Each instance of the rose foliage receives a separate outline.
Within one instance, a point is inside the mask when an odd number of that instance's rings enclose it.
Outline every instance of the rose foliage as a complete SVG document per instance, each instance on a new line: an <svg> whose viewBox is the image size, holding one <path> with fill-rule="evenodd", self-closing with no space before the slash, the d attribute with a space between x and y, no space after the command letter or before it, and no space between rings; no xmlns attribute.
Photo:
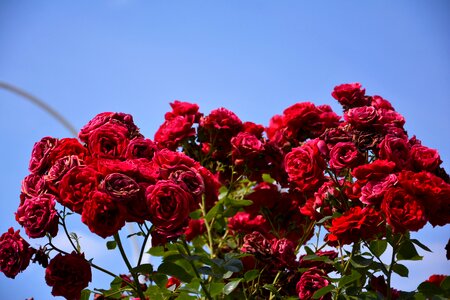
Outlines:
<svg viewBox="0 0 450 300"><path fill-rule="evenodd" d="M30 173L22 182L20 201L15 217L29 238L43 238L48 242L36 250L13 227L0 237L0 268L6 277L14 278L32 262L45 267L45 281L52 289L52 295L74 299L225 299L447 299L450 295L450 279L447 275L433 274L413 291L400 291L391 286L393 276L409 277L409 270L401 261L422 259L417 250L430 251L428 247L409 235L429 223L433 226L446 226L450 221L450 182L437 150L429 148L404 130L405 119L385 98L367 95L359 83L336 86L331 95L343 106L343 115L339 116L327 105L316 105L310 102L296 103L271 119L267 127L250 122L244 122L230 110L218 108L205 115L196 104L174 101L152 140L144 137L129 114L105 112L97 115L82 128L77 139L45 137L34 145L29 166ZM125 268L122 274L115 274L96 264L95 258L85 256L76 234L70 233L69 220L78 217L91 232L106 242L105 251L120 251ZM120 232L128 222L136 231L127 237L135 239L141 244L138 261L130 261L123 247ZM92 279L92 267L113 277L110 287L88 287ZM54 243L53 238L58 235L66 236L69 242L64 248ZM143 259L144 252L160 259L161 263L153 265Z"/></svg>

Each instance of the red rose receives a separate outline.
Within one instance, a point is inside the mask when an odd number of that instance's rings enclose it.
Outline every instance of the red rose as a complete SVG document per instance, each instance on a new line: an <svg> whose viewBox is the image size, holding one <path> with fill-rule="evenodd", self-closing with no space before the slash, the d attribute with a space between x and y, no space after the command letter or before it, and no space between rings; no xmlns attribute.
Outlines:
<svg viewBox="0 0 450 300"><path fill-rule="evenodd" d="M72 155L76 155L81 159L83 159L87 152L86 148L75 138L64 138L60 139L53 149L51 150L50 157L50 164L53 165L57 160L66 156Z"/></svg>
<svg viewBox="0 0 450 300"><path fill-rule="evenodd" d="M360 197L361 202L370 205L374 205L378 206L381 202L386 191L392 187L398 182L396 174L390 174L385 177L381 179L371 180L366 183L361 189L361 199Z"/></svg>
<svg viewBox="0 0 450 300"><path fill-rule="evenodd" d="M327 181L315 192L313 197L309 197L306 201L304 205L300 208L300 212L314 220L318 221L324 217L332 214L333 212L330 203L333 199L340 199L341 196L339 191L336 187L336 185L332 180Z"/></svg>
<svg viewBox="0 0 450 300"><path fill-rule="evenodd" d="M7 232L3 233L0 237L0 271L4 273L4 275L10 278L14 279L18 273L26 269L29 264L31 257L34 252L34 249L30 248L29 244L20 236L20 232L18 229L15 233L14 228L10 227Z"/></svg>
<svg viewBox="0 0 450 300"><path fill-rule="evenodd" d="M321 270L313 268L303 273L300 278L296 286L296 290L298 294L299 299L305 300L312 299L312 297L316 291L330 284L330 282L324 278L325 274ZM329 293L324 296L320 297L319 300L326 300L331 299L331 294Z"/></svg>
<svg viewBox="0 0 450 300"><path fill-rule="evenodd" d="M406 138L394 136L395 135L386 135L382 141L379 146L379 157L382 159L391 161L395 163L397 169L401 169L408 168L409 164L410 151L410 147Z"/></svg>
<svg viewBox="0 0 450 300"><path fill-rule="evenodd" d="M125 155L125 151L128 145L130 139L129 134L127 127L117 124L112 124L108 123L92 131L88 137L87 145L91 155L95 158L119 158Z"/></svg>
<svg viewBox="0 0 450 300"><path fill-rule="evenodd" d="M152 159L154 154L157 149L156 144L152 141L150 139L146 139L141 137L136 137L130 141L125 152L125 158L128 159L144 158L148 159Z"/></svg>
<svg viewBox="0 0 450 300"><path fill-rule="evenodd" d="M390 189L385 193L381 207L386 217L387 222L392 227L395 232L403 233L407 231L417 231L423 227L426 224L427 220L425 216L425 210L419 199L410 194L404 189L400 187L395 187Z"/></svg>
<svg viewBox="0 0 450 300"><path fill-rule="evenodd" d="M87 166L78 166L73 168L63 176L59 185L59 202L73 211L81 214L84 202L88 200L91 192L97 189L100 181L100 173Z"/></svg>
<svg viewBox="0 0 450 300"><path fill-rule="evenodd" d="M70 155L61 158L57 160L49 170L47 174L44 177L46 184L51 191L57 195L59 195L59 183L64 175L74 167L83 165L84 163L78 156L74 155Z"/></svg>
<svg viewBox="0 0 450 300"><path fill-rule="evenodd" d="M199 108L197 104L175 100L173 103L169 103L172 108L172 112L167 112L165 115L165 119L168 120L175 118L177 116L193 116L194 123L198 123L200 118L202 114L198 112Z"/></svg>
<svg viewBox="0 0 450 300"><path fill-rule="evenodd" d="M378 117L377 110L372 106L365 106L359 107L352 108L347 111L345 111L344 115L344 119L353 126L357 129L363 129L370 128L371 125L375 123Z"/></svg>
<svg viewBox="0 0 450 300"><path fill-rule="evenodd" d="M334 271L334 266L325 262L317 260L306 260L303 258L307 255L302 255L300 256L299 267L301 268L308 269L315 268L321 270L326 273L328 273ZM326 257L332 261L338 256L337 252L333 250L330 250L326 251L319 251L314 254L320 257Z"/></svg>
<svg viewBox="0 0 450 300"><path fill-rule="evenodd" d="M387 100L377 95L373 95L372 98L371 105L378 109L394 110L394 109L391 103Z"/></svg>
<svg viewBox="0 0 450 300"><path fill-rule="evenodd" d="M363 208L357 206L351 208L341 216L333 219L330 229L328 228L329 233L327 237L328 242L333 245L338 245L350 244L361 239L366 240L373 239L376 235L384 230L383 219L380 213L376 210L370 207Z"/></svg>
<svg viewBox="0 0 450 300"><path fill-rule="evenodd" d="M46 283L52 288L52 296L62 296L69 300L75 300L80 299L82 290L87 287L92 278L90 264L85 259L84 254L78 254L75 252L70 253L72 254L63 255L59 253L50 261L46 269L45 276Z"/></svg>
<svg viewBox="0 0 450 300"><path fill-rule="evenodd" d="M46 188L44 177L41 175L33 174L31 174L27 176L22 180L21 189L21 193L24 194L25 198L29 198L37 196L45 192Z"/></svg>
<svg viewBox="0 0 450 300"><path fill-rule="evenodd" d="M443 275L439 275L436 274L432 275L425 281L431 283L439 287L440 287L441 283L449 276Z"/></svg>
<svg viewBox="0 0 450 300"><path fill-rule="evenodd" d="M411 148L410 154L413 166L417 171L425 171L434 172L439 166L442 162L440 158L439 154L437 150L426 147L419 144L414 144Z"/></svg>
<svg viewBox="0 0 450 300"><path fill-rule="evenodd" d="M228 228L234 232L247 234L256 231L264 232L268 232L270 228L265 218L261 215L257 215L252 217L249 213L243 212L239 212L228 220Z"/></svg>
<svg viewBox="0 0 450 300"><path fill-rule="evenodd" d="M266 208L271 209L280 201L281 197L280 193L276 185L265 182L260 182L253 188L253 192L246 197L246 199L253 201L252 205L244 207L245 211L252 214L256 214L259 213L261 208Z"/></svg>
<svg viewBox="0 0 450 300"><path fill-rule="evenodd" d="M188 225L184 230L185 236L186 241L191 241L196 237L202 234L206 231L206 228L204 223L204 219L197 219L199 220L190 219Z"/></svg>
<svg viewBox="0 0 450 300"><path fill-rule="evenodd" d="M377 159L373 163L359 166L355 168L352 172L353 176L360 180L373 180L385 178L388 174L392 173L395 168L395 163L390 161Z"/></svg>
<svg viewBox="0 0 450 300"><path fill-rule="evenodd" d="M123 126L127 128L129 134L128 135L130 138L140 136L139 130L133 121L133 117L129 114L121 113L105 112L97 115L91 120L80 130L79 135L80 140L87 143L89 137L93 131L107 124L113 124Z"/></svg>
<svg viewBox="0 0 450 300"><path fill-rule="evenodd" d="M294 183L300 190L307 191L311 190L319 186L322 182L324 177L323 173L325 169L325 162L321 155L317 146L317 140L310 140L301 146L296 148L293 148L292 151L285 156L285 169L289 177L289 180Z"/></svg>
<svg viewBox="0 0 450 300"><path fill-rule="evenodd" d="M378 117L376 126L379 131L387 133L392 130L395 130L402 129L398 132L404 132L402 128L405 123L405 120L403 116L394 110L381 108L376 111L378 112L377 113Z"/></svg>
<svg viewBox="0 0 450 300"><path fill-rule="evenodd" d="M241 132L231 139L233 161L236 165L238 160L249 160L256 159L260 155L261 155L264 148L263 142L258 139L255 135L245 132Z"/></svg>
<svg viewBox="0 0 450 300"><path fill-rule="evenodd" d="M47 194L43 194L36 197L26 199L22 205L20 205L16 213L16 219L18 223L24 227L27 235L31 238L35 238L44 237L47 233L54 237L58 231L58 222L59 218L56 210L55 209L55 199L53 195Z"/></svg>
<svg viewBox="0 0 450 300"><path fill-rule="evenodd" d="M335 87L332 93L332 97L336 99L345 109L355 107L368 105L369 100L365 95L365 90L360 83L351 83L349 84L342 84Z"/></svg>
<svg viewBox="0 0 450 300"><path fill-rule="evenodd" d="M167 179L172 180L178 184L187 191L190 192L194 200L190 209L195 210L202 201L202 196L205 191L205 184L203 178L199 172L195 168L185 169L173 170Z"/></svg>
<svg viewBox="0 0 450 300"><path fill-rule="evenodd" d="M169 180L160 180L154 185L148 186L146 193L147 206L148 206L150 213L150 220L159 232L173 232L181 229L188 221L192 200L192 195L174 182Z"/></svg>
<svg viewBox="0 0 450 300"><path fill-rule="evenodd" d="M339 171L346 168L352 168L358 166L364 162L364 157L362 153L358 151L354 143L350 142L340 142L333 146L330 152L330 158L329 163L331 168L335 170Z"/></svg>
<svg viewBox="0 0 450 300"><path fill-rule="evenodd" d="M246 234L243 239L244 243L241 249L242 252L252 254L259 260L268 261L272 258L273 254L272 248L270 240L266 239L260 232L255 231L252 233Z"/></svg>
<svg viewBox="0 0 450 300"><path fill-rule="evenodd" d="M82 222L87 225L92 232L104 238L116 234L125 224L125 215L120 207L108 194L94 190L89 196L89 200L84 203L82 214Z"/></svg>
<svg viewBox="0 0 450 300"><path fill-rule="evenodd" d="M165 121L159 128L155 134L154 139L158 144L159 148L167 148L171 150L176 150L180 146L182 141L190 137L195 136L195 129L191 126L193 126L193 119L182 116L175 116L174 118Z"/></svg>
<svg viewBox="0 0 450 300"><path fill-rule="evenodd" d="M50 156L51 150L58 144L58 140L52 137L43 137L40 141L35 143L32 151L31 158L29 164L29 169L31 173L44 174L47 170L49 166L50 162Z"/></svg>
<svg viewBox="0 0 450 300"><path fill-rule="evenodd" d="M275 258L273 264L278 268L296 268L296 262L295 247L293 243L289 240L285 238L279 239L274 238L271 242L271 250Z"/></svg>

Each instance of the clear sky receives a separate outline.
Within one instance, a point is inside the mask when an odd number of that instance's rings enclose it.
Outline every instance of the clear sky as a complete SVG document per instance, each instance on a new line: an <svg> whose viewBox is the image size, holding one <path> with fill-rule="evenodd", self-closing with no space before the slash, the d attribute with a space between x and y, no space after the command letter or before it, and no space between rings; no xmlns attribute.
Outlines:
<svg viewBox="0 0 450 300"><path fill-rule="evenodd" d="M230 109L243 119L267 125L270 118L296 102L309 100L317 104L331 104L335 111L342 113L329 94L336 84L360 81L370 95L377 94L389 99L406 120L406 127L410 135L415 134L427 146L439 149L445 167L450 170L450 95L450 1L436 1L273 1L257 0L235 1L191 1L86 0L72 1L0 0L0 80L19 86L46 101L79 128L101 111L120 111L132 114L144 135L152 138L171 102L176 99L198 103L204 114L220 106ZM18 227L14 220L21 180L27 173L28 162L33 144L45 136L66 137L71 134L44 112L10 93L0 90L0 177L1 187L0 232L4 232L11 226ZM446 261L443 248L450 235L450 227L428 228L415 235L434 251L424 262L411 264L410 278L395 278L394 285L405 290L413 288L433 273L450 273L450 263ZM23 299L33 296L37 300L50 298L50 289L45 285L43 268L33 266L13 280L0 276L0 299ZM76 224L72 227L81 234L88 257L96 257L97 262L118 271L125 268L112 252L99 258L104 241L88 233L84 227ZM94 281L105 287L108 279L94 272Z"/></svg>

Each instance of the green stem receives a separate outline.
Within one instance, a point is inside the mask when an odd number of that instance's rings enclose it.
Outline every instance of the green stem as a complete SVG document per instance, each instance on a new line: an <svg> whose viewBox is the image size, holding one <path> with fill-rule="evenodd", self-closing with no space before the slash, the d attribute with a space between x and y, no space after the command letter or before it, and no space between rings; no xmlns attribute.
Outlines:
<svg viewBox="0 0 450 300"><path fill-rule="evenodd" d="M212 221L211 219L211 225L206 219L206 218L204 223L207 231L208 242L208 246L210 249L210 257L213 258L214 258L215 255L214 250L214 246L212 237L211 226L213 224L214 220L214 217ZM205 217L206 217L206 212L205 205L204 197L203 196L202 201L201 210L204 218Z"/></svg>
<svg viewBox="0 0 450 300"><path fill-rule="evenodd" d="M282 271L278 271L278 272L275 277L272 283L273 286L275 286L275 284L276 284L278 280L280 275L281 275ZM274 299L275 295L276 294L273 294L272 290L270 293L269 300L270 300Z"/></svg>
<svg viewBox="0 0 450 300"><path fill-rule="evenodd" d="M66 208L64 207L63 213L63 217L60 216L58 212L58 216L60 217L62 224L61 224L68 239L74 250L78 253L80 253L79 249L77 248L73 242L67 229L65 220L66 214Z"/></svg>
<svg viewBox="0 0 450 300"><path fill-rule="evenodd" d="M141 265L142 260L146 244L150 235L151 230L152 229L148 230L144 238L144 239L140 252L138 260L138 265Z"/></svg>
<svg viewBox="0 0 450 300"><path fill-rule="evenodd" d="M118 233L114 234L114 239L116 242L122 257L128 269L132 276L136 286L136 291L138 295L141 300L145 300L145 297L143 293L138 279L138 275L133 271L131 270L133 269L127 257L122 244L121 241L120 237Z"/></svg>
<svg viewBox="0 0 450 300"><path fill-rule="evenodd" d="M204 292L207 299L212 300L212 298L200 275L192 260L188 260L189 263L194 271L194 272L196 276L200 281L200 284ZM186 251L186 254L190 257L191 255L189 247L185 240L183 238L183 246Z"/></svg>

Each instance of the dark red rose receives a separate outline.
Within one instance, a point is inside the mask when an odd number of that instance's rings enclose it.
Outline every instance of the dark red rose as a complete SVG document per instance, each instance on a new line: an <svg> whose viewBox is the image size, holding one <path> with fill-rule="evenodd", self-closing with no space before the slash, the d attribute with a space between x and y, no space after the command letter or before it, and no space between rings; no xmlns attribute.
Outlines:
<svg viewBox="0 0 450 300"><path fill-rule="evenodd" d="M260 182L253 188L253 192L246 197L246 199L253 201L252 205L244 207L245 211L252 214L256 214L259 213L261 208L266 208L271 209L280 201L281 197L280 193L276 185L265 182Z"/></svg>
<svg viewBox="0 0 450 300"><path fill-rule="evenodd" d="M271 228L265 218L261 215L257 215L252 217L249 213L243 212L239 212L228 220L228 225L229 229L233 231L233 232L246 234L251 233L255 231L266 232Z"/></svg>
<svg viewBox="0 0 450 300"><path fill-rule="evenodd" d="M48 194L43 194L32 198L26 199L22 205L20 205L16 213L16 219L18 223L24 227L27 235L31 238L35 238L44 237L47 233L54 237L58 231L58 215L55 209L55 196Z"/></svg>
<svg viewBox="0 0 450 300"><path fill-rule="evenodd" d="M177 152L166 149L162 149L162 150L155 153L153 160L156 164L161 170L161 176L167 178L171 171L185 167L189 168L194 167L198 167L199 163L194 160L181 152Z"/></svg>
<svg viewBox="0 0 450 300"><path fill-rule="evenodd" d="M386 135L384 139L381 142L379 146L379 157L382 159L391 161L395 163L398 170L408 168L409 164L410 151L410 147L406 138L393 136L394 135Z"/></svg>
<svg viewBox="0 0 450 300"><path fill-rule="evenodd" d="M331 168L337 171L347 168L353 168L360 165L364 162L364 158L363 154L359 151L353 142L340 142L333 146L330 152L330 158L329 163Z"/></svg>
<svg viewBox="0 0 450 300"><path fill-rule="evenodd" d="M375 95L371 97L371 105L378 109L394 110L394 109L391 103L387 100L377 95Z"/></svg>
<svg viewBox="0 0 450 300"><path fill-rule="evenodd" d="M334 271L334 269L333 265L322 261L316 260L306 260L304 259L306 255L302 255L301 257L300 255L299 267L307 269L316 268L323 271L323 272L328 273ZM319 251L314 254L320 257L326 257L332 261L338 256L337 252L333 250L330 250L326 251Z"/></svg>
<svg viewBox="0 0 450 300"><path fill-rule="evenodd" d="M249 233L243 237L244 243L241 249L242 252L246 253L253 254L257 259L265 261L270 261L273 255L272 246L270 240L266 239L260 232L254 231L253 233Z"/></svg>
<svg viewBox="0 0 450 300"><path fill-rule="evenodd" d="M385 177L380 179L371 180L366 183L361 189L361 199L360 197L361 202L369 205L373 205L378 206L381 202L386 191L395 185L398 181L396 174L390 174Z"/></svg>
<svg viewBox="0 0 450 300"><path fill-rule="evenodd" d="M417 231L425 225L427 221L425 214L425 210L420 200L406 191L406 190L401 187L395 187L386 191L381 207L386 217L387 222L392 227L395 232L402 233L406 232L407 230L412 231Z"/></svg>
<svg viewBox="0 0 450 300"><path fill-rule="evenodd" d="M59 253L52 259L46 269L45 276L46 283L52 288L52 296L62 296L69 300L75 300L80 299L82 290L88 286L92 279L91 268L89 263L85 259L84 254L77 254L74 250L71 254L63 255Z"/></svg>
<svg viewBox="0 0 450 300"><path fill-rule="evenodd" d="M60 203L73 211L81 214L84 202L88 200L91 192L97 189L100 181L100 173L87 166L76 166L64 175L59 185L59 195L58 199Z"/></svg>
<svg viewBox="0 0 450 300"><path fill-rule="evenodd" d="M169 180L160 180L154 185L148 186L146 193L147 206L148 206L150 213L150 219L153 225L161 232L172 232L176 230L179 230L187 224L189 216L191 204L193 201L192 195L173 181Z"/></svg>
<svg viewBox="0 0 450 300"><path fill-rule="evenodd" d="M412 164L415 170L420 171L425 171L434 172L439 166L442 162L440 158L439 154L437 150L426 147L419 144L416 144L411 147L411 151L410 153Z"/></svg>
<svg viewBox="0 0 450 300"><path fill-rule="evenodd" d="M397 112L393 110L381 108L377 110L377 112L378 118L376 123L375 128L382 132L388 133L389 132L393 130L395 131L399 129L401 129L402 130L397 131L403 133L403 127L405 123L405 120L403 116Z"/></svg>
<svg viewBox="0 0 450 300"><path fill-rule="evenodd" d="M129 135L128 128L122 125L108 123L92 131L88 137L87 145L90 153L94 158L120 158L125 155L125 152L129 142Z"/></svg>
<svg viewBox="0 0 450 300"><path fill-rule="evenodd" d="M202 234L206 231L206 228L204 223L204 219L197 219L199 220L190 219L188 225L184 230L185 236L186 241L191 241L196 237Z"/></svg>
<svg viewBox="0 0 450 300"><path fill-rule="evenodd" d="M0 271L4 273L4 275L10 278L14 279L18 273L26 269L29 263L34 252L34 249L30 248L30 246L20 235L20 230L15 231L11 226L7 232L3 233L0 237Z"/></svg>
<svg viewBox="0 0 450 300"><path fill-rule="evenodd" d="M362 239L367 241L374 238L378 234L384 231L384 225L382 216L378 211L370 207L362 208L358 206L351 208L341 216L333 219L330 229L328 228L329 233L327 237L328 243L332 245L341 245L350 244L359 240Z"/></svg>
<svg viewBox="0 0 450 300"><path fill-rule="evenodd" d="M365 90L360 83L352 83L348 84L342 84L335 87L332 93L332 97L334 98L346 109L354 107L364 106L369 104L369 100L365 95Z"/></svg>
<svg viewBox="0 0 450 300"><path fill-rule="evenodd" d="M128 159L144 158L148 159L152 159L154 154L157 149L156 144L152 141L150 139L146 139L141 137L136 137L130 141L125 152L125 158Z"/></svg>
<svg viewBox="0 0 450 300"><path fill-rule="evenodd" d="M232 151L233 162L238 165L240 161L256 159L261 154L264 149L264 145L262 141L258 139L255 135L245 132L241 132L231 139Z"/></svg>
<svg viewBox="0 0 450 300"><path fill-rule="evenodd" d="M54 194L59 195L59 183L64 175L74 167L84 165L84 163L78 156L74 155L70 155L61 158L56 161L52 166L44 177L47 186Z"/></svg>
<svg viewBox="0 0 450 300"><path fill-rule="evenodd" d="M75 138L64 138L60 139L53 149L51 150L50 157L50 164L52 165L59 159L64 157L73 155L77 156L81 159L83 159L87 153L87 149Z"/></svg>
<svg viewBox="0 0 450 300"><path fill-rule="evenodd" d="M123 113L104 112L97 115L91 120L80 130L79 135L80 140L87 143L89 137L93 131L107 124L113 124L123 126L127 128L128 132L128 137L132 138L140 135L139 130L135 124L131 115Z"/></svg>
<svg viewBox="0 0 450 300"><path fill-rule="evenodd" d="M242 132L246 132L251 134L255 136L259 139L263 137L263 133L265 129L264 126L250 122L244 122L242 128Z"/></svg>
<svg viewBox="0 0 450 300"><path fill-rule="evenodd" d="M352 171L352 175L359 180L373 180L385 178L388 174L392 173L395 168L395 163L390 161L377 159L373 163L359 166Z"/></svg>
<svg viewBox="0 0 450 300"><path fill-rule="evenodd" d="M27 176L22 180L21 188L21 192L24 196L24 198L29 198L37 196L44 193L46 190L46 186L44 178L44 176L36 174L31 174Z"/></svg>
<svg viewBox="0 0 450 300"><path fill-rule="evenodd" d="M52 149L58 144L58 140L52 137L43 137L40 141L35 143L32 151L31 158L29 164L29 171L34 174L34 173L39 174L44 174L47 170L49 166L50 162L50 156Z"/></svg>
<svg viewBox="0 0 450 300"><path fill-rule="evenodd" d="M378 117L377 109L372 106L364 106L360 107L356 107L350 109L344 113L344 119L350 124L357 129L367 129L377 121Z"/></svg>
<svg viewBox="0 0 450 300"><path fill-rule="evenodd" d="M312 297L316 291L330 284L330 282L324 278L325 274L321 270L313 268L303 273L300 278L296 286L296 290L298 294L299 299L305 300L312 299ZM326 300L331 299L331 294L329 293L324 296L320 297L319 300Z"/></svg>
<svg viewBox="0 0 450 300"><path fill-rule="evenodd" d="M182 168L177 170L172 171L169 176L168 179L172 180L178 184L182 187L187 191L190 192L194 200L193 205L190 209L193 210L198 208L198 204L200 204L202 200L202 196L205 191L205 184L202 176L195 168L191 168L187 169Z"/></svg>
<svg viewBox="0 0 450 300"><path fill-rule="evenodd" d="M154 139L158 144L158 148L167 148L171 150L175 150L181 145L182 141L190 137L195 136L195 129L192 127L193 123L193 119L182 116L175 116L174 118L165 121L159 128L155 134Z"/></svg>
<svg viewBox="0 0 450 300"><path fill-rule="evenodd" d="M314 220L318 221L326 216L332 215L333 212L330 203L335 199L340 199L340 193L336 187L336 185L332 180L327 181L315 192L313 197L309 197L306 201L304 205L300 208L300 212Z"/></svg>
<svg viewBox="0 0 450 300"><path fill-rule="evenodd" d="M370 279L369 284L370 288L385 297L387 297L387 290L388 290L386 282L383 276L381 274L380 276L376 276L378 277L372 276ZM391 298L394 300L398 299L400 296L400 294L398 290L391 288Z"/></svg>
<svg viewBox="0 0 450 300"><path fill-rule="evenodd" d="M125 224L125 215L122 208L106 193L95 191L89 195L89 199L84 203L81 221L87 225L92 232L104 238L116 234Z"/></svg>
<svg viewBox="0 0 450 300"><path fill-rule="evenodd" d="M319 186L322 182L324 177L323 173L325 169L325 162L321 155L317 146L317 140L310 140L301 146L293 149L285 157L285 169L289 177L289 180L294 183L301 190L306 191L311 190Z"/></svg>
<svg viewBox="0 0 450 300"><path fill-rule="evenodd" d="M271 243L272 252L275 258L273 264L278 268L296 268L296 262L295 247L293 243L289 240L285 238L279 239L274 238Z"/></svg>

